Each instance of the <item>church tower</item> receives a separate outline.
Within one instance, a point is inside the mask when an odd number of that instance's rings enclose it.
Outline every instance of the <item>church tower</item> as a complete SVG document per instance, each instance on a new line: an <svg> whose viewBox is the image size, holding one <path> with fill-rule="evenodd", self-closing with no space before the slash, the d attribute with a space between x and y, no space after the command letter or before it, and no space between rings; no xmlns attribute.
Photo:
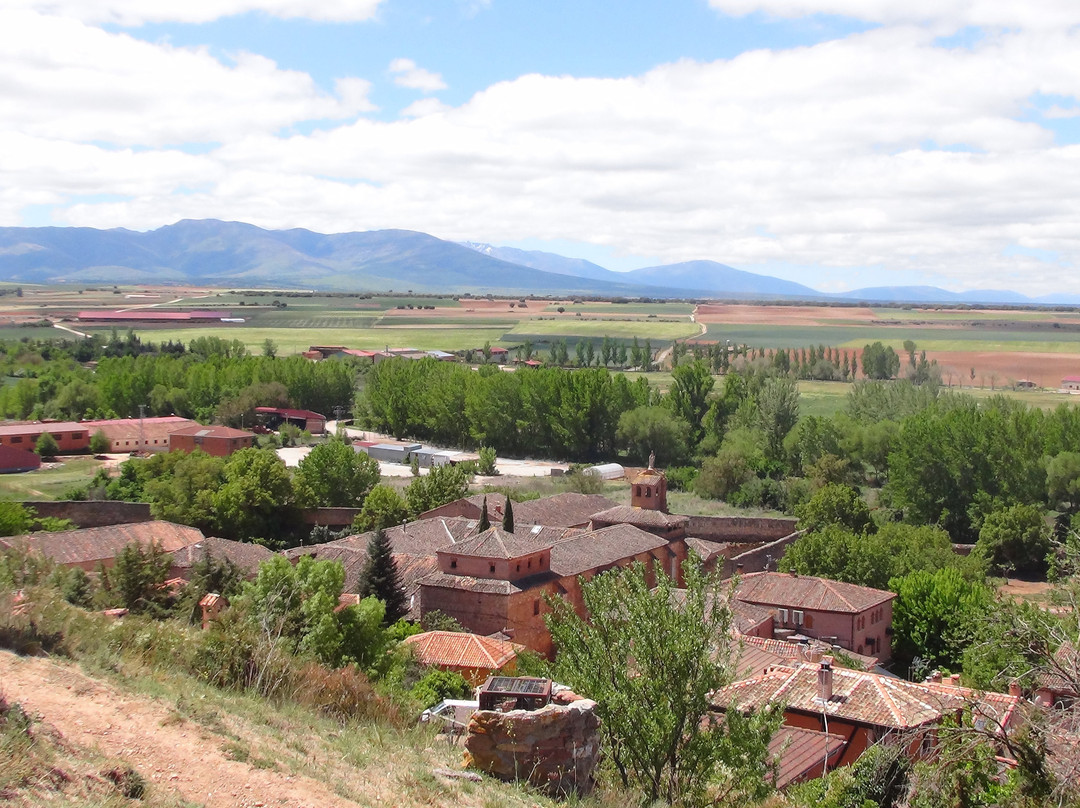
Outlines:
<svg viewBox="0 0 1080 808"><path fill-rule="evenodd" d="M635 476L631 481L631 506L639 508L660 511L664 513L668 513L667 500L667 486L666 477L662 471L655 468L655 455L650 452L649 467Z"/></svg>

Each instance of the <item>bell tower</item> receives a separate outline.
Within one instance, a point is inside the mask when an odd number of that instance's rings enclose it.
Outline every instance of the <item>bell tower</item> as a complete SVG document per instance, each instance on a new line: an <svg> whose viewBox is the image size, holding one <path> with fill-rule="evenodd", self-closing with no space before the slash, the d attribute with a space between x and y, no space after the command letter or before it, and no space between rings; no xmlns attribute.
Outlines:
<svg viewBox="0 0 1080 808"><path fill-rule="evenodd" d="M635 476L631 481L631 505L638 508L668 512L666 495L667 491L666 477L662 471L655 468L655 455L650 452L649 467Z"/></svg>

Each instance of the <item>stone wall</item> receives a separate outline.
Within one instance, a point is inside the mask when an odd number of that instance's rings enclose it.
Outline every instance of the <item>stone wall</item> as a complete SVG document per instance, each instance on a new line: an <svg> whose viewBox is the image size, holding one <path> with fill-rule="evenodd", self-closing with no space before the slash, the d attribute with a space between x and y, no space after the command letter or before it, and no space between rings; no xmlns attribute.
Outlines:
<svg viewBox="0 0 1080 808"><path fill-rule="evenodd" d="M319 525L334 528L343 528L351 525L356 516L360 513L360 509L343 507L325 507L321 508L310 508L301 510L301 519L305 525Z"/></svg>
<svg viewBox="0 0 1080 808"><path fill-rule="evenodd" d="M149 504L117 501L92 501L31 501L23 503L34 509L38 517L53 517L63 519L69 519L81 528L99 527L117 524L127 524L152 520Z"/></svg>
<svg viewBox="0 0 1080 808"><path fill-rule="evenodd" d="M796 520L783 518L712 516L690 516L686 531L686 536L721 542L749 543L770 542L787 536L796 530Z"/></svg>
<svg viewBox="0 0 1080 808"><path fill-rule="evenodd" d="M470 720L465 745L465 765L506 781L523 780L553 796L563 796L573 793L588 794L593 788L600 747L595 702L568 694L541 709L533 711L515 710L503 713L484 710L475 712Z"/></svg>
<svg viewBox="0 0 1080 808"><path fill-rule="evenodd" d="M801 532L795 531L777 540L767 543L729 558L724 562L723 571L723 578L732 577L736 572L747 573L763 571L767 568L775 571L779 560L783 555L786 548L800 536Z"/></svg>

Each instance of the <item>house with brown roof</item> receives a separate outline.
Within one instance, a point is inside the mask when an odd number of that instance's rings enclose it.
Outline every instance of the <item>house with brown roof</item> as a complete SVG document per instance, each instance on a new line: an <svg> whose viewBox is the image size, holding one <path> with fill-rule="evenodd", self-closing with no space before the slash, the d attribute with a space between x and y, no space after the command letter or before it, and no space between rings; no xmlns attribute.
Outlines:
<svg viewBox="0 0 1080 808"><path fill-rule="evenodd" d="M437 610L452 617L472 632L485 635L501 632L530 649L549 655L553 647L544 620L544 596L563 597L583 614L580 584L603 571L642 562L652 576L658 565L664 572L678 566L678 557L667 541L629 525L617 525L597 530L559 532L538 526L519 528L513 535L494 527L466 541L447 546L438 551L439 569L420 581L421 614Z"/></svg>
<svg viewBox="0 0 1080 808"><path fill-rule="evenodd" d="M888 737L904 733L912 757L924 756L933 748L933 728L946 717L959 718L965 710L970 710L976 725L992 732L1006 732L1016 725L1022 700L1017 687L1011 694L981 692L962 687L953 682L914 683L880 674L836 667L831 657L825 656L819 662L776 666L760 674L733 683L715 692L709 699L715 711L759 709L769 704L785 704L784 725L820 732L829 732L843 737L847 743L838 765L854 763L868 747Z"/></svg>
<svg viewBox="0 0 1080 808"><path fill-rule="evenodd" d="M100 430L110 442L109 452L156 451L168 450L170 434L181 429L197 425L196 421L176 416L162 416L157 417L93 420L81 421L91 437Z"/></svg>
<svg viewBox="0 0 1080 808"><path fill-rule="evenodd" d="M542 525L554 527L587 527L593 514L614 507L616 503L604 496L567 492L551 496L520 502L513 502L515 524ZM420 514L420 519L453 516L479 520L484 500L487 501L489 523L501 522L504 515L506 498L502 493L472 495Z"/></svg>
<svg viewBox="0 0 1080 808"><path fill-rule="evenodd" d="M402 642L411 650L422 665L458 672L474 687L480 685L490 676L498 673L513 675L516 669L517 654L521 646L504 640L468 633L444 631L430 631L408 637Z"/></svg>
<svg viewBox="0 0 1080 808"><path fill-rule="evenodd" d="M219 561L224 560L229 561L241 570L247 579L252 579L257 575L260 564L274 555L272 551L260 545L248 542L239 542L216 537L207 537L199 541L173 551L169 576L182 579L186 581L190 580L194 566L210 557Z"/></svg>
<svg viewBox="0 0 1080 808"><path fill-rule="evenodd" d="M23 422L0 425L0 445L33 451L38 440L44 432L50 433L58 445L60 454L64 454L87 451L89 445L90 433L85 425L77 422L57 422Z"/></svg>
<svg viewBox="0 0 1080 808"><path fill-rule="evenodd" d="M253 447L256 436L253 433L224 426L204 426L196 423L190 426L184 427L170 433L169 438L169 451L179 451L192 452L199 449L213 456L225 457L240 449Z"/></svg>
<svg viewBox="0 0 1080 808"><path fill-rule="evenodd" d="M43 532L0 538L0 549L18 547L44 556L63 566L78 567L89 572L101 565L107 568L112 566L117 555L129 544L135 543L145 548L155 544L169 554L206 540L198 529L165 521L150 521L57 532Z"/></svg>
<svg viewBox="0 0 1080 808"><path fill-rule="evenodd" d="M837 645L849 651L876 657L883 661L891 658L892 603L896 596L891 592L794 573L758 572L743 575L735 590L734 599L774 609L776 613L774 636L784 639L800 635Z"/></svg>

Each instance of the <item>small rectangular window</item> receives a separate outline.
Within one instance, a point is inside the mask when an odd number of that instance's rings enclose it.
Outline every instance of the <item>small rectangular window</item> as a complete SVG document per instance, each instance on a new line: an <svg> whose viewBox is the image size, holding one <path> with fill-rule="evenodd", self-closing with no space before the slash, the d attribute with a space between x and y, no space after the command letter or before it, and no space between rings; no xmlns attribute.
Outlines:
<svg viewBox="0 0 1080 808"><path fill-rule="evenodd" d="M778 609L778 619L781 624L786 624L788 621L788 611L786 608Z"/></svg>
<svg viewBox="0 0 1080 808"><path fill-rule="evenodd" d="M534 601L533 608L533 612L534 616L539 615L540 611L540 603L539 599Z"/></svg>
<svg viewBox="0 0 1080 808"><path fill-rule="evenodd" d="M17 443L22 443L24 439L20 436L13 436L10 442L14 444Z"/></svg>
<svg viewBox="0 0 1080 808"><path fill-rule="evenodd" d="M792 615L793 622L797 626L802 626L803 622L803 611L799 610L793 610Z"/></svg>
<svg viewBox="0 0 1080 808"><path fill-rule="evenodd" d="M493 574L494 573L496 568L494 563L493 565L493 563L489 565L489 572Z"/></svg>

